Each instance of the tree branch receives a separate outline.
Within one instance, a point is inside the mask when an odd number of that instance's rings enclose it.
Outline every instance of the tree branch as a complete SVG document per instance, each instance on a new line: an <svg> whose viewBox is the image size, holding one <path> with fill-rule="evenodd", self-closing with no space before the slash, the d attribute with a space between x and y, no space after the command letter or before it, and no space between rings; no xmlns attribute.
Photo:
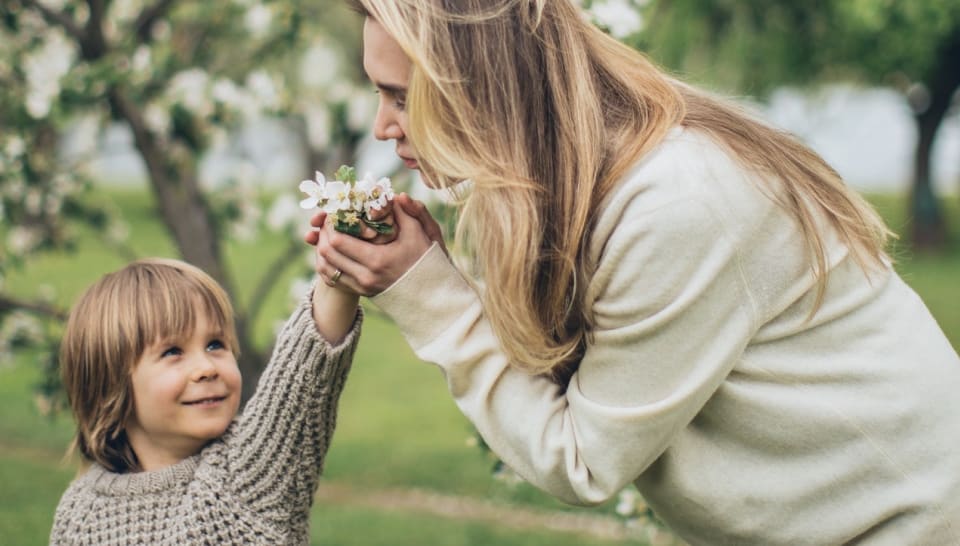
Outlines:
<svg viewBox="0 0 960 546"><path fill-rule="evenodd" d="M37 0L21 0L24 7L33 9L39 12L48 23L63 28L70 36L76 40L78 44L83 44L86 38L82 29L77 25L75 21L66 14L60 11L55 10L49 7Z"/></svg>
<svg viewBox="0 0 960 546"><path fill-rule="evenodd" d="M153 5L146 7L142 10L134 24L134 31L137 35L141 43L149 43L152 39L151 34L153 25L168 12L175 2L175 0L158 0Z"/></svg>
<svg viewBox="0 0 960 546"><path fill-rule="evenodd" d="M68 316L68 312L41 301L31 301L25 300L6 294L0 293L0 313L11 311L22 310L37 315L60 320L66 320Z"/></svg>
<svg viewBox="0 0 960 546"><path fill-rule="evenodd" d="M298 256L303 249L303 243L293 239L288 245L284 252L272 262L268 268L261 277L251 297L245 313L249 324L254 324L260 312L268 294L279 276Z"/></svg>

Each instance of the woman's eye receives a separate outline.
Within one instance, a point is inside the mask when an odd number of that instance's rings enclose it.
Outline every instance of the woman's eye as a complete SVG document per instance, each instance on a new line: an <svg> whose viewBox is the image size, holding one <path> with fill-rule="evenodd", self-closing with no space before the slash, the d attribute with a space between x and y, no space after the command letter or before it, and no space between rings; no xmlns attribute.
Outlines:
<svg viewBox="0 0 960 546"><path fill-rule="evenodd" d="M161 357L164 358L172 356L178 356L182 354L182 350L178 347L169 347L162 352Z"/></svg>
<svg viewBox="0 0 960 546"><path fill-rule="evenodd" d="M213 340L208 343L206 350L211 351L222 350L226 348L225 344L219 340Z"/></svg>

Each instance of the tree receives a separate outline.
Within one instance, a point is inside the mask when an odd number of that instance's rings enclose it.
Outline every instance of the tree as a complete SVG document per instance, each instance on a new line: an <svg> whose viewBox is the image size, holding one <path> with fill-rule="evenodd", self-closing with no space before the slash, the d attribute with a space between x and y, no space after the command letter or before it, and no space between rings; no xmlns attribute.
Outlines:
<svg viewBox="0 0 960 546"><path fill-rule="evenodd" d="M960 87L960 4L954 0L928 0L921 2L892 2L888 0L820 0L813 2L794 2L787 0L651 0L645 11L647 24L644 31L634 36L634 44L649 50L656 59L670 66L699 74L722 86L761 95L782 84L805 85L825 81L852 80L897 87L913 109L918 134L909 216L912 220L911 241L919 248L938 248L946 242L945 219L931 183L930 154L936 134Z"/></svg>
<svg viewBox="0 0 960 546"><path fill-rule="evenodd" d="M258 192L244 191L236 176L226 191L210 192L197 166L214 142L230 138L231 132L266 115L282 120L302 136L308 159L301 171L330 170L352 154L366 128L366 120L355 120L358 46L357 24L340 2L234 0L227 2L179 2L175 0L0 0L0 210L7 225L7 247L0 251L0 276L40 252L70 250L78 226L89 225L115 235L122 234L123 219L96 205L88 195L93 182L83 169L83 162L66 163L60 152L64 132L85 123L96 131L118 123L128 129L145 168L156 210L182 258L204 269L224 286L236 306L237 286L223 255L223 243L237 224L253 220L257 230L265 227L254 201ZM299 260L306 247L292 234L287 248L264 271L245 307L237 307L237 327L242 352L239 364L245 379L245 398L255 386L265 350L253 346L251 327L261 310L263 300L281 272ZM0 333L30 316L61 322L66 313L41 298L30 299L5 293L0 283ZM107 238L128 258L136 254L119 236ZM319 65L302 70L308 50ZM25 336L8 334L8 344ZM52 345L56 336L47 336L46 345Z"/></svg>

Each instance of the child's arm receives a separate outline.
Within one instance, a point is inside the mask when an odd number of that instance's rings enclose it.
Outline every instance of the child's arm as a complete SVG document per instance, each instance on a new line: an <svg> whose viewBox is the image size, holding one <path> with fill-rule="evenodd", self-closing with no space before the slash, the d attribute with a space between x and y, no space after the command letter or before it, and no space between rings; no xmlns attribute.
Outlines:
<svg viewBox="0 0 960 546"><path fill-rule="evenodd" d="M261 377L256 392L247 405L239 421L225 439L228 449L228 466L233 488L242 503L257 513L264 521L278 528L305 525L310 504L335 425L337 405L358 340L362 318L356 296L342 293L317 281L311 295L302 301L279 334L270 362ZM327 335L336 340L334 345L327 341Z"/></svg>

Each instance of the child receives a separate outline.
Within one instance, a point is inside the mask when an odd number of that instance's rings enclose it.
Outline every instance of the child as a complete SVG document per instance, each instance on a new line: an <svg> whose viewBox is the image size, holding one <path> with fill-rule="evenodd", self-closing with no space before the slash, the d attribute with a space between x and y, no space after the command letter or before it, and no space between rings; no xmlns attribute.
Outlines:
<svg viewBox="0 0 960 546"><path fill-rule="evenodd" d="M61 362L64 383L78 428L74 445L91 467L71 484L58 504L50 544L307 544L308 513L335 423L337 403L356 349L362 318L356 297L333 287L337 282L316 283L311 296L300 303L281 332L255 394L237 418L242 381L236 360L238 346L229 299L219 285L200 269L179 261L147 258L107 275L87 290L72 312L62 341Z"/></svg>

